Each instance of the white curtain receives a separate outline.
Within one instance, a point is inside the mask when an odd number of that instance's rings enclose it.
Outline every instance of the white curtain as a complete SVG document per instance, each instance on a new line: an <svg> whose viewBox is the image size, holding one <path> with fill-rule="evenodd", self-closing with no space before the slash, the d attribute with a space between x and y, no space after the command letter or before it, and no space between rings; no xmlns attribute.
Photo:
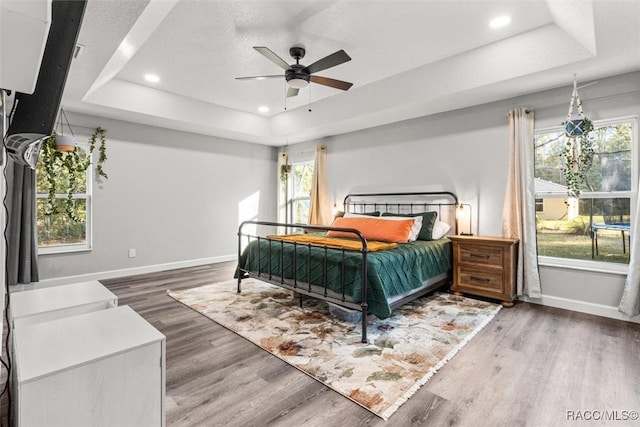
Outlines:
<svg viewBox="0 0 640 427"><path fill-rule="evenodd" d="M331 223L327 183L326 160L326 146L318 146L316 150L312 184L309 218L309 224L314 225L330 225Z"/></svg>
<svg viewBox="0 0 640 427"><path fill-rule="evenodd" d="M635 316L640 314L640 257L637 256L640 250L640 197L637 197L637 204L634 216L634 221L632 225L630 252L633 256L630 256L629 268L622 297L618 309L621 312L630 316Z"/></svg>
<svg viewBox="0 0 640 427"><path fill-rule="evenodd" d="M510 152L510 159L503 213L503 233L504 237L518 238L520 242L518 246L517 294L537 298L541 298L541 290L537 260L534 181L534 111L524 108L518 108L508 112Z"/></svg>
<svg viewBox="0 0 640 427"><path fill-rule="evenodd" d="M288 196L287 192L288 180L288 174L284 168L288 165L288 150L286 149L278 154L277 173L278 190L277 195L278 209L277 216L278 222L288 222L287 211Z"/></svg>

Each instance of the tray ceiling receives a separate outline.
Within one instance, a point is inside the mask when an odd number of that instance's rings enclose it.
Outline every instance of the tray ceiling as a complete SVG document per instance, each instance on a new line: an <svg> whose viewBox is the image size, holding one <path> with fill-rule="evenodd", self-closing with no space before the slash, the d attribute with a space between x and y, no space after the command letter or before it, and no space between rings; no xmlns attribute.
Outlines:
<svg viewBox="0 0 640 427"><path fill-rule="evenodd" d="M84 46L72 64L63 100L65 109L147 124L269 145L281 145L343 133L415 117L488 102L570 84L574 73L583 81L640 69L640 0L420 1L313 1L93 0L88 3L78 42ZM306 65L343 48L353 60L317 74L355 83L348 92L313 84L296 97L285 99L285 79L238 81L234 77L282 73L281 69L251 48L264 45L292 64L288 49L295 44L305 46L307 53L301 63ZM512 23L500 29L489 28L491 18L509 14ZM158 83L145 81L145 74L158 75ZM269 112L260 112L258 107L267 107Z"/></svg>

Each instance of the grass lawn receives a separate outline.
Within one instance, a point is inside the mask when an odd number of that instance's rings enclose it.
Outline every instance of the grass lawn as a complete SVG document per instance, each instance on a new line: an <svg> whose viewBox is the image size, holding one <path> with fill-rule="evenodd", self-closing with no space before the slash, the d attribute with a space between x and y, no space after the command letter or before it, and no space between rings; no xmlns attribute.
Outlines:
<svg viewBox="0 0 640 427"><path fill-rule="evenodd" d="M592 255L592 240L589 235L579 234L573 234L557 231L538 230L537 236L538 250L538 255L543 256L590 260ZM594 259L598 261L625 263L629 263L629 246L628 233L625 233L625 237L626 253L623 253L623 245L620 231L612 231L602 230L598 232L598 249L599 254L595 254Z"/></svg>

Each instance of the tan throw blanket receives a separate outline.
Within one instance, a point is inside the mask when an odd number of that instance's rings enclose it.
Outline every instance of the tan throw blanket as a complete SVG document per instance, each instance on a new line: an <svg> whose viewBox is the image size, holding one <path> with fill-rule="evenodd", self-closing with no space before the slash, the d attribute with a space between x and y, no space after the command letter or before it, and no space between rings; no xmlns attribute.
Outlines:
<svg viewBox="0 0 640 427"><path fill-rule="evenodd" d="M362 248L362 242L359 240L355 240L322 236L307 234L291 234L287 235L268 235L266 239L275 240L281 240L287 242L291 242L316 245L353 251L360 251ZM393 243L374 241L367 241L367 247L370 252L394 249L398 247L398 243Z"/></svg>

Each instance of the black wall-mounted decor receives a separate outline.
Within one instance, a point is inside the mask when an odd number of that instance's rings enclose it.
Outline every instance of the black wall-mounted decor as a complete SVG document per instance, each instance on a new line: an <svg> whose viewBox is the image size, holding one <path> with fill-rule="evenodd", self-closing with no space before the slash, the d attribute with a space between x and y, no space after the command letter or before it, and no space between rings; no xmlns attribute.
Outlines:
<svg viewBox="0 0 640 427"><path fill-rule="evenodd" d="M32 95L16 92L16 108L8 129L8 135L20 133L36 133L48 135L53 132L57 115L80 29L86 5L86 0L53 0L52 5L52 20L36 84L35 90Z"/></svg>

